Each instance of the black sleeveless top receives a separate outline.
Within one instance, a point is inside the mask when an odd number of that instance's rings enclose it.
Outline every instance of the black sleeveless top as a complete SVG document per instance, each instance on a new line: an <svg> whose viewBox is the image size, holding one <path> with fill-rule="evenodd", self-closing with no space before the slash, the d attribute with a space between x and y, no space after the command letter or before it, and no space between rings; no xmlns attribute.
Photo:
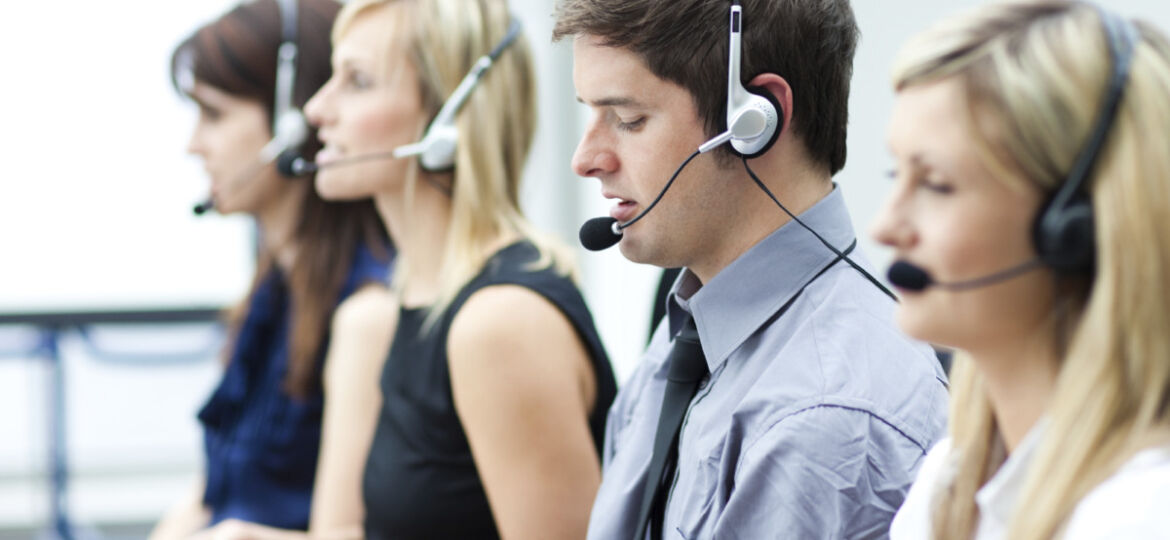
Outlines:
<svg viewBox="0 0 1170 540"><path fill-rule="evenodd" d="M383 402L363 476L363 497L366 511L365 530L368 539L454 538L467 539L490 539L499 537L467 440L453 402L446 345L451 322L472 293L492 285L519 285L535 291L555 305L570 321L589 354L596 381L596 402L588 420L599 456L607 413L617 391L614 375L586 305L574 283L549 268L534 271L529 268L540 257L536 248L526 241L508 246L489 259L480 273L465 286L427 334L421 331L428 312L424 309L402 309L395 337L380 380Z"/></svg>

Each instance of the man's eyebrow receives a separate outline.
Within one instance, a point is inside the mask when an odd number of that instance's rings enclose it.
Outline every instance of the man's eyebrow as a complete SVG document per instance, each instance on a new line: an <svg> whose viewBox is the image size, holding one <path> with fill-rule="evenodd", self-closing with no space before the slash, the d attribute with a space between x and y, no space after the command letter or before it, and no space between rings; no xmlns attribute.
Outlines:
<svg viewBox="0 0 1170 540"><path fill-rule="evenodd" d="M614 97L605 97L591 102L587 102L578 96L576 101L595 107L642 107L643 105L633 98L624 96Z"/></svg>

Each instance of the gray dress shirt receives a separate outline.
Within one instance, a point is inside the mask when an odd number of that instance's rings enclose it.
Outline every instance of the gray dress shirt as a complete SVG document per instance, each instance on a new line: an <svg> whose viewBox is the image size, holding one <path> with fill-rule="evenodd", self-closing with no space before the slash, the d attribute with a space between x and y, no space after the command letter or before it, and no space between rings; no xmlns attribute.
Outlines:
<svg viewBox="0 0 1170 540"><path fill-rule="evenodd" d="M610 411L603 451L604 477L592 511L588 537L597 540L631 539L634 533L664 391L671 337L689 311L694 317L711 374L691 402L680 436L678 468L665 510L664 538L750 539L884 538L928 449L946 433L947 381L930 347L903 336L892 321L894 302L842 260L815 278L836 256L799 225L790 222L761 241L703 286L686 270L672 288L667 323L659 326L638 368L621 390ZM840 250L851 244L855 236L840 190L836 188L800 218ZM850 258L866 267L863 256L855 250ZM777 317L780 308L795 297L787 311Z"/></svg>

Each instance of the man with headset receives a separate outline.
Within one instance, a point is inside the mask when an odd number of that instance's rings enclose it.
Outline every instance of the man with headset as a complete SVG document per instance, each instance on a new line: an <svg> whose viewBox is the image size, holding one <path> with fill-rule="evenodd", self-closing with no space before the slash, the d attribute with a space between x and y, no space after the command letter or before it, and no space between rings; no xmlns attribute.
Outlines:
<svg viewBox="0 0 1170 540"><path fill-rule="evenodd" d="M594 112L572 161L577 174L600 179L602 195L615 201L610 217L590 221L582 230L582 243L595 250L617 243L630 261L685 269L668 296L667 316L611 410L603 453L604 477L591 517L589 538L883 538L925 454L944 431L947 395L945 377L928 346L906 339L893 324L894 298L866 269L840 190L830 179L844 165L848 93L858 31L849 1L729 0L561 0L553 39L573 38L576 96Z"/></svg>

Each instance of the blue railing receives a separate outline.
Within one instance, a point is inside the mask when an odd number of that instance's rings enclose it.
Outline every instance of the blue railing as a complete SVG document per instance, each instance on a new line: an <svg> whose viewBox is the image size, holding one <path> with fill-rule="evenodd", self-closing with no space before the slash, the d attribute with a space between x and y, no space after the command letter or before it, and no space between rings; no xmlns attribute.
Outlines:
<svg viewBox="0 0 1170 540"><path fill-rule="evenodd" d="M48 534L63 540L74 540L77 536L68 508L69 469L67 449L65 384L66 376L60 352L62 336L76 331L94 357L105 361L142 363L146 361L173 363L207 358L218 349L222 337L218 336L207 347L194 351L157 353L133 353L104 351L91 340L91 328L100 325L166 325L190 323L214 323L220 320L222 308L208 308L96 311L0 313L0 326L21 326L35 329L35 339L22 346L0 345L0 356L39 358L46 362L49 374L46 384L48 435L48 456L50 487L50 522Z"/></svg>

